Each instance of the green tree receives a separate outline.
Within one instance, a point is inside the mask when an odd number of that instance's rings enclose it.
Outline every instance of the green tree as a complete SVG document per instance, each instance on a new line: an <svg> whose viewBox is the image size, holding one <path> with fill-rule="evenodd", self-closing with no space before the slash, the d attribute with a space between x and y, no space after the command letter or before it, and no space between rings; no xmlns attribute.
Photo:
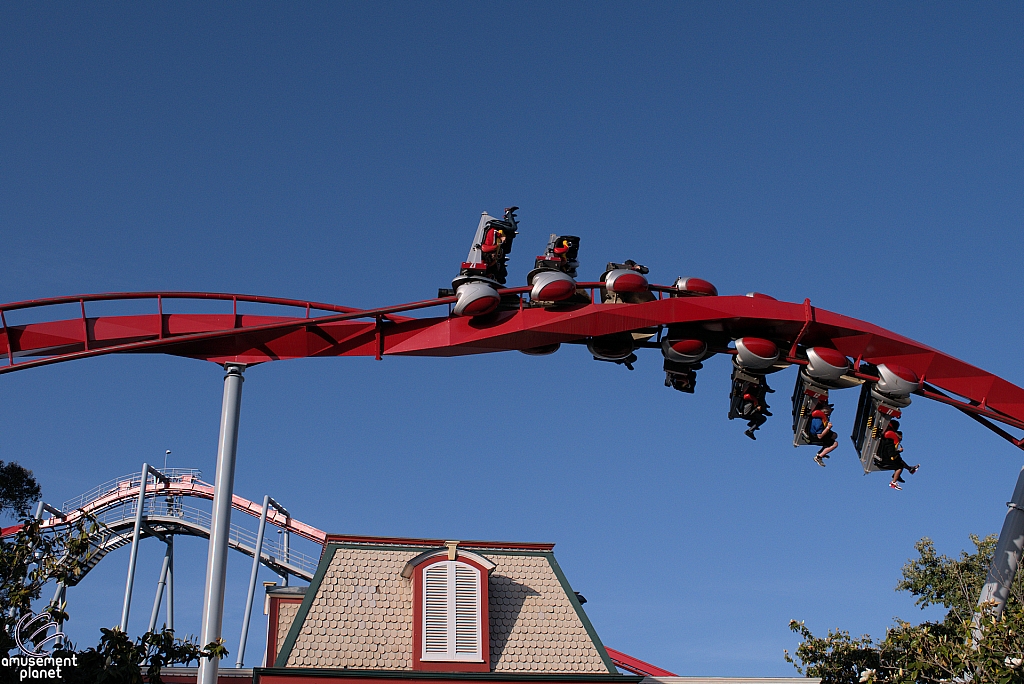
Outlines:
<svg viewBox="0 0 1024 684"><path fill-rule="evenodd" d="M194 663L203 658L222 658L228 654L221 639L201 649L195 640L175 638L173 630L165 629L158 632L149 632L133 640L118 628L100 630L102 634L98 647L76 652L73 647L55 650L54 656L66 656L76 653L78 666L68 670L64 679L65 684L154 684L162 684L161 671L164 666Z"/></svg>
<svg viewBox="0 0 1024 684"><path fill-rule="evenodd" d="M6 463L0 459L0 515L6 514L21 518L27 517L31 506L41 498L41 490L31 471L14 462Z"/></svg>
<svg viewBox="0 0 1024 684"><path fill-rule="evenodd" d="M981 637L975 645L971 640L977 598L983 586L996 543L994 534L983 539L971 535L976 551L951 558L937 553L931 540L925 537L914 546L919 555L905 564L896 590L911 592L920 608L938 604L947 610L942 621L927 621L917 625L898 619L877 642L867 635L852 637L846 630L830 630L825 637L816 637L802 622L790 621L790 628L803 638L792 656L787 651L785 657L800 673L821 678L824 684L858 684L862 682L905 684L926 684L955 681L982 684L1024 684L1024 573L1019 573L1012 587L1006 608L999 619L987 614L980 620Z"/></svg>

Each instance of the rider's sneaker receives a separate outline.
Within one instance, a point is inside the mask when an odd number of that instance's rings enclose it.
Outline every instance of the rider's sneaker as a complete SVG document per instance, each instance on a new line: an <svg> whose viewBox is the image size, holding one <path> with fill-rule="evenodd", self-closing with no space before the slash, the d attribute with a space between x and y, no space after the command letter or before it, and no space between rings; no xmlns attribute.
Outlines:
<svg viewBox="0 0 1024 684"><path fill-rule="evenodd" d="M894 481L889 482L889 487L896 490L902 490L902 489L898 483Z"/></svg>
<svg viewBox="0 0 1024 684"><path fill-rule="evenodd" d="M748 429L743 433L751 439L756 441L756 437L754 434L753 429Z"/></svg>
<svg viewBox="0 0 1024 684"><path fill-rule="evenodd" d="M825 468L825 464L822 459L821 455L816 455L813 460L820 466Z"/></svg>
<svg viewBox="0 0 1024 684"><path fill-rule="evenodd" d="M918 464L908 469L910 473L912 475L916 473L920 466L920 464Z"/></svg>

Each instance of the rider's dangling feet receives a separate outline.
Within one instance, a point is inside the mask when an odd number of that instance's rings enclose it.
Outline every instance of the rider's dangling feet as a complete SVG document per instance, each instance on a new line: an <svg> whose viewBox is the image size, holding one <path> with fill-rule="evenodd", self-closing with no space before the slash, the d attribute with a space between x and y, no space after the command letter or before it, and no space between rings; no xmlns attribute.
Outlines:
<svg viewBox="0 0 1024 684"><path fill-rule="evenodd" d="M825 463L823 461L822 456L819 454L814 457L814 461L821 467L825 467Z"/></svg>
<svg viewBox="0 0 1024 684"><path fill-rule="evenodd" d="M756 441L756 437L754 434L754 429L752 428L748 428L744 433L745 435L751 439Z"/></svg>
<svg viewBox="0 0 1024 684"><path fill-rule="evenodd" d="M920 466L920 464L918 464L908 469L910 473L912 475L916 473Z"/></svg>
<svg viewBox="0 0 1024 684"><path fill-rule="evenodd" d="M902 490L902 489L899 484L895 481L891 481L889 484L889 487L896 490Z"/></svg>

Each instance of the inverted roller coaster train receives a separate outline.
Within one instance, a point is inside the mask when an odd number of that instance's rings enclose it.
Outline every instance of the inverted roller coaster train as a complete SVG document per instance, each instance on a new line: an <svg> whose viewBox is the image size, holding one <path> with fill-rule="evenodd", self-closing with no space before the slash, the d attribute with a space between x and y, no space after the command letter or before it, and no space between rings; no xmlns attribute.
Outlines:
<svg viewBox="0 0 1024 684"><path fill-rule="evenodd" d="M236 294L193 292L143 292L92 294L0 304L0 375L63 362L111 354L160 353L213 362L225 367L225 379L200 644L220 637L243 370L249 366L284 359L351 356L455 356L517 350L526 353L552 353L562 344L586 344L596 359L630 364L634 350L660 348L665 360L670 385L689 392L701 360L716 353L733 355L735 374L754 380L789 366L799 366L803 384L794 395L794 426L808 392L861 385L862 407L853 435L867 472L877 467L866 448L881 426L908 405L910 394L952 406L1020 449L1024 443L1007 430L1024 430L1024 389L940 351L877 326L813 306L810 302L783 302L764 295L720 296L710 282L682 277L671 286L648 283L646 269L633 262L610 263L599 281L579 282L575 279L579 237L553 235L523 287L505 287L505 264L518 226L513 207L500 219L482 215L470 253L451 286L432 299L364 310L318 302ZM1017 482L979 604L1001 613L1024 549L1024 469ZM230 311L217 314L164 313L165 300L221 300ZM90 303L141 301L152 303L149 314L89 316ZM65 312L74 304L80 316L15 325L8 321L12 313L35 309L35 318L47 318L46 310ZM296 315L264 315L248 312L257 305L292 307ZM211 684L218 678L216 660L201 666L200 683ZM417 317L408 313L447 307L441 316Z"/></svg>

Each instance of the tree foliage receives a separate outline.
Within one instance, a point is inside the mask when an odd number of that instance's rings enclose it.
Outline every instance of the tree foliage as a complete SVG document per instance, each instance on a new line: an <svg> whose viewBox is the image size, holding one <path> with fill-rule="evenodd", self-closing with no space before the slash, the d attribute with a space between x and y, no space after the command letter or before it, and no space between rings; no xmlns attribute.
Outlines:
<svg viewBox="0 0 1024 684"><path fill-rule="evenodd" d="M13 636L16 623L32 610L32 603L39 599L44 585L54 581L69 585L76 583L82 574L92 548L90 537L98 530L95 521L83 519L59 534L41 532L40 520L24 518L20 530L0 543L0 620L4 628L0 633L0 648L6 653L16 646ZM44 609L55 621L67 620L63 605L50 604Z"/></svg>
<svg viewBox="0 0 1024 684"><path fill-rule="evenodd" d="M905 564L896 590L911 592L921 609L935 604L947 610L942 621L927 621L917 625L898 619L877 643L868 634L853 638L846 630L830 630L825 637L816 637L802 622L790 621L790 628L803 638L792 657L787 651L785 656L803 675L822 678L823 684L857 684L869 682L901 684L929 684L941 682L975 682L979 684L1022 684L1024 680L1024 574L1019 573L1012 587L1007 605L1000 618L985 613L978 625L980 637L975 645L972 639L976 606L996 544L995 535L980 539L972 534L975 551L952 558L937 553L931 540L925 537L914 546L919 555Z"/></svg>
<svg viewBox="0 0 1024 684"><path fill-rule="evenodd" d="M55 651L54 656L67 656L77 652L77 666L68 670L65 676L65 684L154 684L162 684L161 668L171 665L187 665L203 658L222 657L228 655L221 639L212 643L202 650L194 639L176 639L173 630L165 629L158 632L149 632L133 640L117 627L110 629L101 629L102 635L98 647L76 652L73 647Z"/></svg>
<svg viewBox="0 0 1024 684"><path fill-rule="evenodd" d="M0 514L6 514L21 518L27 517L32 504L40 500L41 496L41 490L31 471L14 462L6 463L0 459Z"/></svg>

